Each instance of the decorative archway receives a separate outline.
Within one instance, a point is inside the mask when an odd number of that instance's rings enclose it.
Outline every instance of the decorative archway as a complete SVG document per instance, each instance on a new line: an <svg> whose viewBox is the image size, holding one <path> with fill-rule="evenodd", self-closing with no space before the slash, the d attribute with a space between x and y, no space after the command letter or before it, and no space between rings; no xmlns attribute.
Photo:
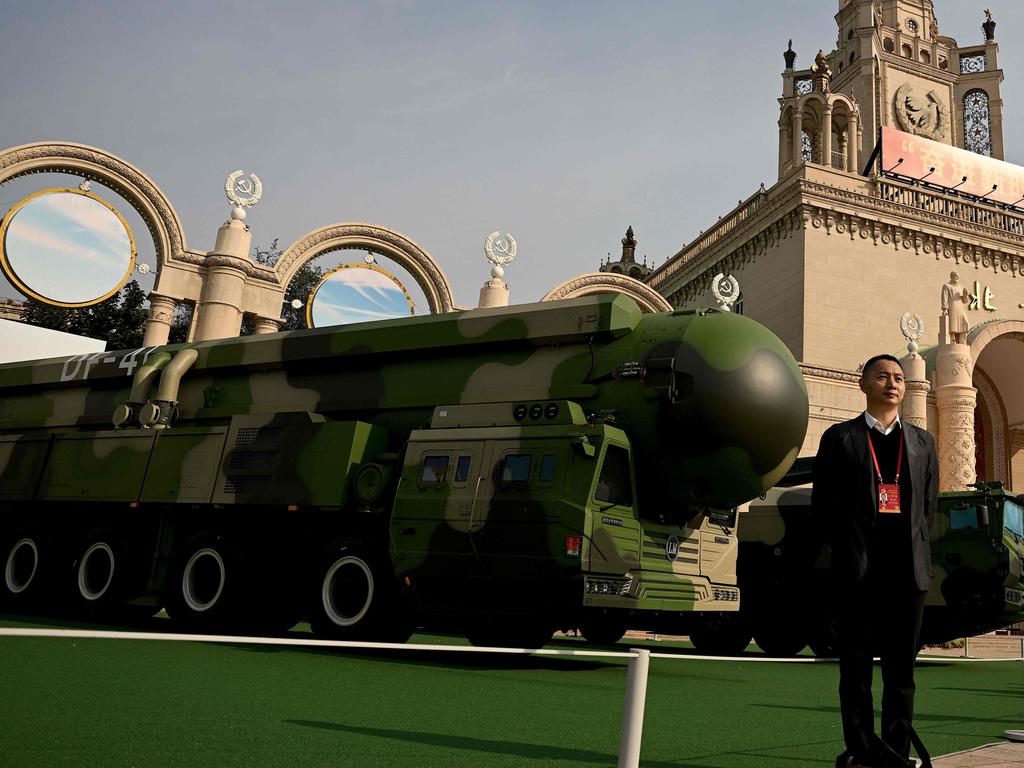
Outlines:
<svg viewBox="0 0 1024 768"><path fill-rule="evenodd" d="M281 288L287 288L294 274L306 263L320 256L334 251L348 249L368 249L390 258L409 272L423 291L431 311L435 313L451 312L455 307L451 288L442 270L428 252L412 240L397 232L377 225L357 222L345 222L322 227L301 237L288 247L274 266Z"/></svg>
<svg viewBox="0 0 1024 768"><path fill-rule="evenodd" d="M593 272L582 274L563 282L544 296L541 300L546 301L565 299L600 293L622 293L634 299L642 311L648 313L667 311L672 311L673 307L668 300L645 283L626 275L603 272Z"/></svg>
<svg viewBox="0 0 1024 768"><path fill-rule="evenodd" d="M37 142L11 148L0 152L0 184L18 177L39 173L60 173L74 175L99 183L123 197L144 221L152 236L159 268L173 259L181 259L186 249L184 233L180 220L168 199L152 180L136 167L107 151L91 146L67 142Z"/></svg>
<svg viewBox="0 0 1024 768"><path fill-rule="evenodd" d="M1024 481L1024 396L1020 389L1020 382L1024 375L1024 320L992 320L972 328L967 337L972 365L972 381L978 392L978 401L987 430L982 448L990 465L986 469L989 476L977 479L991 480L998 479L1012 487L1019 487Z"/></svg>

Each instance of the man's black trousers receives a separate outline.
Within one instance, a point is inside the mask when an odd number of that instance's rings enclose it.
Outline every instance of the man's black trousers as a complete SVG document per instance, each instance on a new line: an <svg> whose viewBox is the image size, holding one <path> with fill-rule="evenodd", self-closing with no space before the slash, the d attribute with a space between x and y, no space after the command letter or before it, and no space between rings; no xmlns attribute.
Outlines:
<svg viewBox="0 0 1024 768"><path fill-rule="evenodd" d="M874 729L874 718L872 694L872 657L877 654L881 659L883 686L881 730L879 735L901 756L909 755L915 691L914 666L918 646L925 595L908 578L892 579L870 572L860 583L847 589L840 624L840 704L846 748L856 756L869 753Z"/></svg>

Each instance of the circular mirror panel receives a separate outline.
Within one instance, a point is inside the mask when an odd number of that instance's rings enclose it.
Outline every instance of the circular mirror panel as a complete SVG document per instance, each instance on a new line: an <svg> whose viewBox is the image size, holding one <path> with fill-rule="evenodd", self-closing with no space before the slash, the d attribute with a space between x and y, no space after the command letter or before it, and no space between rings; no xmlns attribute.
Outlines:
<svg viewBox="0 0 1024 768"><path fill-rule="evenodd" d="M409 316L414 313L414 305L404 285L390 272L372 264L344 264L328 272L310 295L307 305L307 323L311 328L374 321Z"/></svg>
<svg viewBox="0 0 1024 768"><path fill-rule="evenodd" d="M6 278L23 294L55 306L76 307L96 304L114 295L129 279L135 263L135 244L128 223L114 207L94 194L77 189L47 189L25 198L10 210L0 226L0 266Z"/></svg>

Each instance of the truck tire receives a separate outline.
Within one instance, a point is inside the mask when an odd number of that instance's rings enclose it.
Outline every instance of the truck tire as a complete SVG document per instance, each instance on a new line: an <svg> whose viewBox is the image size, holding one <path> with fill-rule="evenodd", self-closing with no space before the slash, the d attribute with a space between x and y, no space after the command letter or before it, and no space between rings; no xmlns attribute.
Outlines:
<svg viewBox="0 0 1024 768"><path fill-rule="evenodd" d="M738 612L708 612L699 616L690 630L689 637L691 643L697 651L704 654L733 656L743 653L751 642L751 632L747 618Z"/></svg>
<svg viewBox="0 0 1024 768"><path fill-rule="evenodd" d="M625 620L611 616L585 617L582 622L581 633L589 644L605 646L616 644L624 636L627 629Z"/></svg>
<svg viewBox="0 0 1024 768"><path fill-rule="evenodd" d="M772 624L764 624L755 632L754 639L760 649L768 656L772 657L785 658L795 656L801 652L807 645L807 639L799 623L792 623L781 620Z"/></svg>
<svg viewBox="0 0 1024 768"><path fill-rule="evenodd" d="M232 628L243 615L243 597L246 584L238 552L223 534L213 531L201 531L186 541L173 558L164 603L168 614L176 624L193 631L218 631Z"/></svg>
<svg viewBox="0 0 1024 768"><path fill-rule="evenodd" d="M311 628L317 636L333 639L405 643L414 629L409 612L402 599L391 566L381 558L370 555L360 543L353 541L341 541L330 547L312 581L313 596L309 613Z"/></svg>
<svg viewBox="0 0 1024 768"><path fill-rule="evenodd" d="M27 610L47 607L46 602L56 598L51 589L59 555L50 542L42 537L39 531L32 529L25 529L6 539L1 562L3 569L0 584L0 604L18 610Z"/></svg>
<svg viewBox="0 0 1024 768"><path fill-rule="evenodd" d="M116 620L143 619L156 613L156 608L125 605L128 600L138 596L145 590L145 564L131 556L132 548L118 537L111 527L106 526L92 531L83 538L73 561L71 599L77 613L93 618Z"/></svg>

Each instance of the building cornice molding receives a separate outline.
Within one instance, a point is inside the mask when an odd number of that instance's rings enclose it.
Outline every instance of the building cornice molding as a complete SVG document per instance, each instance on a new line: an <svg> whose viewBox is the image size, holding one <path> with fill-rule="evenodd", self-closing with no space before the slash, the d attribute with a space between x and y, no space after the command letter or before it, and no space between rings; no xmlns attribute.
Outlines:
<svg viewBox="0 0 1024 768"><path fill-rule="evenodd" d="M872 245L921 254L984 270L1024 277L1024 218L964 201L888 182L877 182L881 193L927 197L927 201L970 215L1004 221L1005 226L1020 226L1022 235L873 195L869 195L802 178L794 178L783 189L764 200L738 208L733 214L747 214L742 222L730 227L730 220L724 219L653 274L648 282L678 307L708 291L712 277L719 272L736 272L802 229L824 230L826 234L870 241ZM964 236L949 236L950 231ZM702 252L701 243L709 243Z"/></svg>

